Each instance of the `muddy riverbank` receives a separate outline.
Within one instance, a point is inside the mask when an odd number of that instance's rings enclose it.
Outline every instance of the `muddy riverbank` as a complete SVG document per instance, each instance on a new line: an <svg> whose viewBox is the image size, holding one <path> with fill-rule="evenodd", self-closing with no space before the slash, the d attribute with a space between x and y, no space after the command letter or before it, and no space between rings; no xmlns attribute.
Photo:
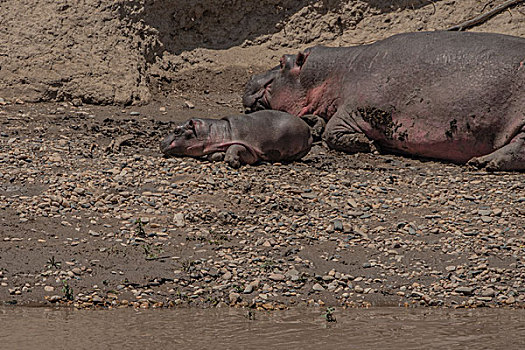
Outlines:
<svg viewBox="0 0 525 350"><path fill-rule="evenodd" d="M372 305L479 306L522 306L525 299L525 244L524 233L525 192L521 174L481 172L450 164L385 155L347 155L328 150L317 144L304 160L290 164L247 166L235 171L224 164L192 159L165 159L158 152L158 141L170 128L171 112L183 119L198 112L175 101L171 104L131 108L76 106L69 104L12 104L1 107L2 133L0 140L1 185L0 300L9 303L63 303L79 307L132 305L138 307L160 307L180 305L214 306L233 305L275 309L299 304L362 306Z"/></svg>
<svg viewBox="0 0 525 350"><path fill-rule="evenodd" d="M374 306L523 307L525 299L525 194L523 174L478 172L457 165L385 155L346 155L328 150L318 143L304 160L290 164L249 166L234 170L223 164L191 159L164 159L157 146L174 123L195 116L216 118L241 112L241 89L252 74L276 65L280 56L315 44L352 45L374 41L399 32L444 29L503 3L471 1L395 1L385 7L381 1L261 1L231 15L236 2L214 1L181 2L174 8L166 1L86 1L74 7L64 1L26 0L2 3L0 10L0 239L0 302L13 305L58 304L81 308L104 307L244 306L265 309L285 308L296 305ZM523 4L500 14L474 29L524 36Z"/></svg>

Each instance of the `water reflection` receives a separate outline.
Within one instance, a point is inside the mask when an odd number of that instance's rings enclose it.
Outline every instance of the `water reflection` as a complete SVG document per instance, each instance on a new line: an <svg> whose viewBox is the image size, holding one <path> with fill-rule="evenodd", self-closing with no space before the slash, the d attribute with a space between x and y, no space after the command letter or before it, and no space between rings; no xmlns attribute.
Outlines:
<svg viewBox="0 0 525 350"><path fill-rule="evenodd" d="M300 308L272 313L255 312L255 320L249 320L248 310L236 309L216 309L134 310L130 309L112 310L82 310L39 308L5 307L0 309L0 349L247 349L489 349L525 349L525 310L497 309L455 310L441 310L389 308L336 310L337 323L327 323L322 314L324 310L309 308Z"/></svg>

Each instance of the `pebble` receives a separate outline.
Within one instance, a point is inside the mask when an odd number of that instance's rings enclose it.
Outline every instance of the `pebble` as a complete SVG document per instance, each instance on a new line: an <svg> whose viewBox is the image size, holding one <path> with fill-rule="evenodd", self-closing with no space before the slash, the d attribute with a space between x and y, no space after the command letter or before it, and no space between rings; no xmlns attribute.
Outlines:
<svg viewBox="0 0 525 350"><path fill-rule="evenodd" d="M95 304L100 304L104 303L104 299L98 295L94 295L92 298L92 302Z"/></svg>
<svg viewBox="0 0 525 350"><path fill-rule="evenodd" d="M308 302L308 293L318 292L312 305L324 305L326 295L349 307L383 302L385 296L418 305L447 306L484 304L491 306L521 307L525 299L523 286L524 267L523 208L515 203L523 196L521 175L511 173L479 174L451 164L419 161L388 155L344 155L315 146L304 162L278 165L264 164L233 169L222 163L186 158L165 158L158 156L158 140L171 126L135 118L126 123L97 120L97 115L84 127L85 121L78 121L78 131L57 119L53 123L65 129L59 133L47 129L51 124L45 121L34 131L21 125L8 124L0 141L0 207L6 208L20 229L35 228L26 236L13 229L1 238L5 249L54 251L57 244L62 248L56 255L62 266L53 267L41 261L30 270L22 271L15 266L7 272L0 271L1 288L21 301L36 297L30 290L61 294L64 280L74 289L76 303L90 307L118 307L120 297L126 294L126 307L151 308L161 305L232 305L269 309ZM129 143L119 149L104 150L108 137L130 136ZM54 302L68 303L64 297L55 296ZM69 103L62 113L52 114L63 117L71 107ZM139 231L138 217L143 223Z"/></svg>
<svg viewBox="0 0 525 350"><path fill-rule="evenodd" d="M54 303L59 302L62 298L61 296L57 295L52 295L54 296L50 296L48 299L49 302Z"/></svg>
<svg viewBox="0 0 525 350"><path fill-rule="evenodd" d="M458 293L466 295L471 295L475 289L474 287L470 287L460 286L462 287L457 287L455 290L456 293Z"/></svg>
<svg viewBox="0 0 525 350"><path fill-rule="evenodd" d="M483 290L481 294L484 297L492 297L496 295L496 293L494 289L492 288L488 288L484 290Z"/></svg>
<svg viewBox="0 0 525 350"><path fill-rule="evenodd" d="M185 223L184 214L182 213L176 213L175 215L174 213L173 221L176 227L182 228L185 227L186 224Z"/></svg>
<svg viewBox="0 0 525 350"><path fill-rule="evenodd" d="M323 286L318 283L315 283L312 288L315 291L323 291L326 289Z"/></svg>
<svg viewBox="0 0 525 350"><path fill-rule="evenodd" d="M341 220L334 220L333 224L334 230L335 231L343 231L343 224Z"/></svg>
<svg viewBox="0 0 525 350"><path fill-rule="evenodd" d="M492 217L488 216L481 216L481 220L485 223L490 223L493 219Z"/></svg>
<svg viewBox="0 0 525 350"><path fill-rule="evenodd" d="M285 276L283 274L277 273L273 273L269 275L269 279L273 280L274 281L281 281L285 280Z"/></svg>
<svg viewBox="0 0 525 350"><path fill-rule="evenodd" d="M233 292L229 294L229 299L230 303L236 303L240 298L240 294L238 293Z"/></svg>

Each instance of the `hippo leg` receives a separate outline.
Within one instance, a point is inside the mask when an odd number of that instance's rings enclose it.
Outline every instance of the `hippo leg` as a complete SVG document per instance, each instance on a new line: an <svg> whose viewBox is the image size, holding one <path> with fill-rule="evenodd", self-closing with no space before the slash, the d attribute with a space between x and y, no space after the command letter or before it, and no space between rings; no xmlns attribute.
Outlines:
<svg viewBox="0 0 525 350"><path fill-rule="evenodd" d="M239 168L241 164L251 164L255 163L258 159L245 147L239 144L235 144L230 146L227 150L225 154L224 160L233 168Z"/></svg>
<svg viewBox="0 0 525 350"><path fill-rule="evenodd" d="M322 136L323 133L326 126L326 123L324 119L316 115L310 114L306 115L301 116L301 119L307 123L310 128L310 132L313 138L314 142L321 140Z"/></svg>
<svg viewBox="0 0 525 350"><path fill-rule="evenodd" d="M340 113L336 113L329 121L326 125L322 138L325 141L329 148L347 153L370 152L374 151L376 149L373 143L364 133L360 131L358 127L352 123L350 118L346 118Z"/></svg>
<svg viewBox="0 0 525 350"><path fill-rule="evenodd" d="M484 168L489 171L521 170L525 170L525 127L521 132L516 135L508 144L487 155L473 158L466 164L479 168Z"/></svg>
<svg viewBox="0 0 525 350"><path fill-rule="evenodd" d="M225 157L225 152L216 152L211 154L210 154L205 158L209 159L207 160L213 162L223 161Z"/></svg>

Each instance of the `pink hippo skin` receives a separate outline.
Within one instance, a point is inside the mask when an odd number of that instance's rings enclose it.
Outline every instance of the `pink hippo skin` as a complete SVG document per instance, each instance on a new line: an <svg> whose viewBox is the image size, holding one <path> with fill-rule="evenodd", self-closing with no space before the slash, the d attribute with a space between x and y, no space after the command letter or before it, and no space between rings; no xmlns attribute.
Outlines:
<svg viewBox="0 0 525 350"><path fill-rule="evenodd" d="M248 115L229 116L219 119L191 119L176 127L174 132L167 136L161 143L161 151L167 156L184 156L201 157L225 152L223 159L236 169L242 164L253 164L260 161L277 162L287 162L299 159L308 153L312 144L312 138L308 125L300 119L287 113L269 110L252 113Z"/></svg>
<svg viewBox="0 0 525 350"><path fill-rule="evenodd" d="M383 151L464 163L490 170L525 170L525 38L489 33L449 32L422 32L396 35L370 45L342 48L314 47L296 55L284 55L279 66L265 73L253 77L246 87L242 102L249 110L268 109L280 110L299 116L315 114L329 121L322 137L330 148L351 153L371 150L374 146Z"/></svg>

